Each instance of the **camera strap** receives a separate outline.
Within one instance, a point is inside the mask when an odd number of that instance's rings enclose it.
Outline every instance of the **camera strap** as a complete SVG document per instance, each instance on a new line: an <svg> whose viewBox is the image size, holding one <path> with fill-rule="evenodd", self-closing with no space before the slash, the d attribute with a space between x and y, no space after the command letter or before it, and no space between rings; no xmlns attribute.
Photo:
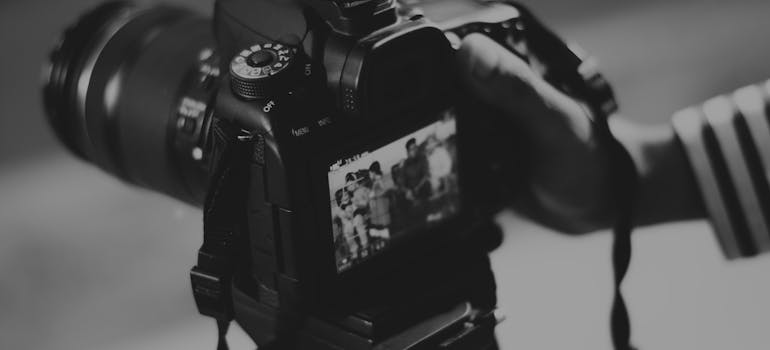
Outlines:
<svg viewBox="0 0 770 350"><path fill-rule="evenodd" d="M604 148L608 150L613 177L612 186L617 215L614 229L614 239L612 251L612 260L614 272L614 297L611 312L611 334L614 347L618 350L630 350L635 349L630 342L630 320L623 296L621 286L629 267L632 250L631 235L634 225L633 218L638 188L638 175L633 161L625 148L613 137L605 117L604 122L595 124Z"/></svg>
<svg viewBox="0 0 770 350"><path fill-rule="evenodd" d="M210 149L212 158L210 172L212 176L204 205L204 228L203 243L198 253L197 265L191 269L190 276L195 302L200 313L216 319L218 330L218 341L217 350L227 350L226 333L233 318L232 289L233 279L239 266L248 266L242 260L248 253L243 251L249 245L245 243L246 231L244 210L247 193L248 175L248 164L245 160L248 155L248 143L237 141L240 131L217 119L212 126Z"/></svg>
<svg viewBox="0 0 770 350"><path fill-rule="evenodd" d="M630 350L635 349L630 342L630 324L628 312L622 293L621 286L629 267L631 255L631 235L634 225L633 217L638 193L638 175L635 164L627 150L613 135L608 123L608 118L617 112L618 106L610 85L598 70L597 65L575 46L569 46L555 34L543 25L523 6L513 3L516 8L521 12L528 49L546 66L545 79L562 91L586 103L591 112L592 123L602 149L606 149L611 167L611 193L616 216L612 254L612 260L614 272L614 296L610 318L612 342L615 350Z"/></svg>

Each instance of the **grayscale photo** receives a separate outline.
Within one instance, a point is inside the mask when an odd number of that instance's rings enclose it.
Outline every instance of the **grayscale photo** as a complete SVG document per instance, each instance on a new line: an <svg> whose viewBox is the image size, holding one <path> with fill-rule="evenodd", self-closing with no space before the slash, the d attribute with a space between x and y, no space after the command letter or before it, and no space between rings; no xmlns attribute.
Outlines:
<svg viewBox="0 0 770 350"><path fill-rule="evenodd" d="M342 272L355 264L385 248L391 239L396 239L407 232L423 228L448 218L458 211L460 203L456 160L457 156L455 113L450 110L443 113L440 120L379 148L359 154L349 159L336 162L330 167L328 176L330 189L332 229L338 271Z"/></svg>
<svg viewBox="0 0 770 350"><path fill-rule="evenodd" d="M770 1L434 0L29 0L0 2L0 308L0 349L69 350L502 350L535 349L644 350L660 349L747 350L770 348L766 327L770 322L770 44L767 38Z"/></svg>

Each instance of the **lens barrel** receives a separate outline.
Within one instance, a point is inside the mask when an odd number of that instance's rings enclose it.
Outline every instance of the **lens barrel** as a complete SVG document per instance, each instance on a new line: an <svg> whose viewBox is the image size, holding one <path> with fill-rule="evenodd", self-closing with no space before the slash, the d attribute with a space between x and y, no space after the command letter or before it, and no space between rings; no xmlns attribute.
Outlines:
<svg viewBox="0 0 770 350"><path fill-rule="evenodd" d="M197 142L180 142L184 137L202 140L205 136L204 112L192 116L192 129L180 113L182 100L189 104L189 91L197 91L193 105L206 107L211 101L213 91L206 90L213 85L200 74L201 61L212 57L213 41L208 20L186 10L172 7L140 7L127 2L111 2L95 7L65 31L59 43L49 56L43 92L49 123L60 140L76 155L131 183L159 191L189 202L200 204L204 195L206 182L205 166L201 165L200 149L193 151ZM207 87L194 86L207 81Z"/></svg>

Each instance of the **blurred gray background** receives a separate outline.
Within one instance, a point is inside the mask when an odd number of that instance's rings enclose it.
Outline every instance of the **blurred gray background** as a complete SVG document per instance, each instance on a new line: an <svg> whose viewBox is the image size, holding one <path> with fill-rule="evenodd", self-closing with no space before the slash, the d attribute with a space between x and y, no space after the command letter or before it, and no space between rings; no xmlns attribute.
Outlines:
<svg viewBox="0 0 770 350"><path fill-rule="evenodd" d="M214 349L216 337L213 322L197 315L186 277L201 239L200 211L159 195L129 187L67 154L46 127L40 97L40 65L62 28L97 0L43 1L4 1L0 2L0 260L0 349ZM625 115L644 123L665 122L675 110L738 87L770 77L770 45L767 40L770 1L681 1L531 0L525 2L548 24L599 57L603 68L616 87ZM634 343L642 349L769 349L767 326L770 322L770 255L739 262L725 262L706 222L690 222L640 229L634 234L635 252L625 289L632 317ZM505 213L506 242L492 256L499 287L500 306L507 319L497 330L504 349L610 349L608 319L611 298L610 235L605 232L578 238L565 237ZM233 329L230 338L234 349L249 349L250 343L241 330ZM197 0L185 4L207 12L213 2Z"/></svg>

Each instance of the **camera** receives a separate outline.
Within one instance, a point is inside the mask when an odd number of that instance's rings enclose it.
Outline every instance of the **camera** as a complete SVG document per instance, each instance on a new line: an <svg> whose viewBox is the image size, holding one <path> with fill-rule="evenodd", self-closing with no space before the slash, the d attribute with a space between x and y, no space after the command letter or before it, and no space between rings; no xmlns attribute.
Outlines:
<svg viewBox="0 0 770 350"><path fill-rule="evenodd" d="M461 87L454 63L461 39L472 33L485 34L527 61L555 87L588 100L604 94L604 83L577 51L562 42L518 4L504 1L468 0L216 0L213 21L184 9L167 6L144 7L127 2L109 2L91 10L65 31L48 64L44 95L49 122L62 142L79 157L132 184L158 191L204 208L204 242L190 277L199 312L218 319L221 337L233 318L261 348L301 349L493 349L496 295L487 253L499 245L502 236L491 217L521 190L516 187L526 175L526 137Z"/></svg>

